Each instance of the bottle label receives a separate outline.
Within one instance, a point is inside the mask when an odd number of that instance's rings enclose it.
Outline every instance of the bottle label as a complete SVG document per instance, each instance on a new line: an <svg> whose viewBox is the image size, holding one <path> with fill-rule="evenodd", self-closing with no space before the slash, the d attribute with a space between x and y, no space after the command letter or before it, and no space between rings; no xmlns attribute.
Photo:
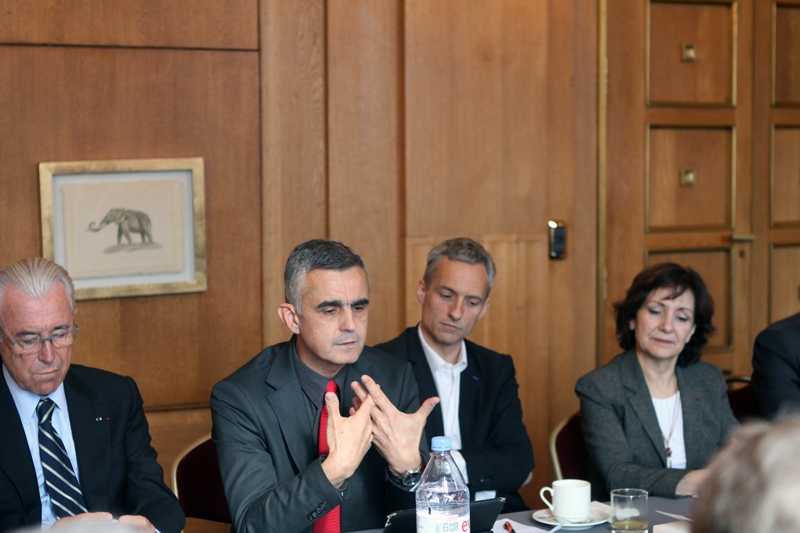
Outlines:
<svg viewBox="0 0 800 533"><path fill-rule="evenodd" d="M470 533L470 516L468 512L464 516L459 516L455 514L449 514L433 512L429 513L417 511L417 533Z"/></svg>

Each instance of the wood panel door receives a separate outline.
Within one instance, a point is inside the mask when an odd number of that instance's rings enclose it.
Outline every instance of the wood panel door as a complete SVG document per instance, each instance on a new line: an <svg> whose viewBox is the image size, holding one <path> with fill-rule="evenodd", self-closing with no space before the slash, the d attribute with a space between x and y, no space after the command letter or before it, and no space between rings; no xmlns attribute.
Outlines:
<svg viewBox="0 0 800 533"><path fill-rule="evenodd" d="M607 195L606 250L607 285L600 364L620 352L615 333L612 303L622 299L634 276L647 265L671 260L694 268L703 276L715 301L717 331L704 351L704 358L735 374L749 373L752 344L751 310L753 258L752 131L752 68L753 4L751 0L725 1L609 0L607 14L608 93L607 100Z"/></svg>
<svg viewBox="0 0 800 533"><path fill-rule="evenodd" d="M752 318L756 332L774 322L800 312L800 0L782 1L757 2L755 7L754 72L754 175L758 177L754 184L756 254L754 266L753 309Z"/></svg>
<svg viewBox="0 0 800 533"><path fill-rule="evenodd" d="M594 2L555 0L409 0L404 3L404 232L406 325L418 323L421 311L413 292L423 272L427 251L447 237L468 236L480 241L493 256L499 273L491 295L492 306L469 339L514 357L526 427L533 443L536 463L533 482L521 491L529 505L538 505L538 489L553 480L546 447L550 430L563 418L578 410L578 403L573 390L576 379L593 368L596 339L596 210L596 11ZM548 259L548 219L563 220L567 227L567 256L562 260Z"/></svg>

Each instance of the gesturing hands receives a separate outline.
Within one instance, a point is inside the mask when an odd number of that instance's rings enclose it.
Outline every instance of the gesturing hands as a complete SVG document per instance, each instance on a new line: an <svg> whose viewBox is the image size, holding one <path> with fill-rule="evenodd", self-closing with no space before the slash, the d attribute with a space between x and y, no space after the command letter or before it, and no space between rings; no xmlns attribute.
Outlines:
<svg viewBox="0 0 800 533"><path fill-rule="evenodd" d="M362 409L354 413L351 408L351 416L346 418L339 415L339 402L336 394L330 392L325 394L325 407L328 411L327 436L329 453L322 465L323 470L328 478L335 487L340 487L355 471L372 444L373 438L373 425L370 415L374 407L374 401L370 398L366 398L362 403Z"/></svg>
<svg viewBox="0 0 800 533"><path fill-rule="evenodd" d="M428 398L414 414L407 414L399 411L382 391L380 385L367 375L362 375L363 386L357 382L352 382L352 387L357 396L354 400L355 406L350 409L351 418L368 412L372 422L372 440L381 455L386 459L390 471L397 477L403 477L409 470L421 467L419 445L428 415L440 401L438 397Z"/></svg>

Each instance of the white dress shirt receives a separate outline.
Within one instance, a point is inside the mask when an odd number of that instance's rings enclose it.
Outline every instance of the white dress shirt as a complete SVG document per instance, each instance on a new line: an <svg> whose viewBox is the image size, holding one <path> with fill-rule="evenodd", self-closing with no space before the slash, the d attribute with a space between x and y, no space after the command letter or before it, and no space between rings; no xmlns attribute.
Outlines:
<svg viewBox="0 0 800 533"><path fill-rule="evenodd" d="M466 462L463 456L459 451L462 447L459 416L460 394L460 375L467 367L466 343L462 340L457 361L454 365L447 362L432 349L425 339L420 326L418 326L418 333L426 359L431 370L440 401L444 426L444 434L451 439L452 447L451 454L459 469L463 475L466 483L469 483L469 476ZM496 497L496 491L479 491L475 493L475 500L489 499Z"/></svg>
<svg viewBox="0 0 800 533"><path fill-rule="evenodd" d="M49 495L46 489L45 480L39 452L39 423L36 408L41 399L48 397L54 402L56 406L51 419L53 427L59 435L65 447L68 456L76 475L80 480L74 442L72 434L63 382L59 386L53 393L44 397L23 389L11 377L4 365L3 374L19 414L26 437L36 474L40 497L42 513L42 527L49 527L57 520L52 507Z"/></svg>
<svg viewBox="0 0 800 533"><path fill-rule="evenodd" d="M671 468L678 469L686 469L687 462L683 426L683 418L680 399L680 391L668 398L662 399L652 398L652 400L666 448L668 438L671 457L668 457L668 464Z"/></svg>

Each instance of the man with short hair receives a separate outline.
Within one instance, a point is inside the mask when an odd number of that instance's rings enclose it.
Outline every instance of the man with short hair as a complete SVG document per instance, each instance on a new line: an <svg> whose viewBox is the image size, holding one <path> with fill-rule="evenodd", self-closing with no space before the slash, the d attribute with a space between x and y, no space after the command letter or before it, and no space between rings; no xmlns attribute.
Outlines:
<svg viewBox="0 0 800 533"><path fill-rule="evenodd" d="M426 418L439 399L431 398L420 407L416 383L408 365L364 346L368 326L369 284L366 270L360 257L342 243L319 239L300 244L289 256L284 273L286 302L278 306L278 316L293 335L290 341L268 347L237 371L216 385L212 391L213 439L216 444L225 491L235 530L240 533L350 531L382 527L389 511L414 507L414 492L428 447L421 441Z"/></svg>
<svg viewBox="0 0 800 533"><path fill-rule="evenodd" d="M142 400L133 379L97 369L71 364L71 350L78 334L72 279L61 266L42 258L30 258L0 269L0 351L4 375L0 382L0 426L2 433L0 458L0 532L29 526L65 525L83 521L119 522L144 532L178 533L184 528L185 518L176 498L163 482L163 472L156 460L157 454L151 446Z"/></svg>
<svg viewBox="0 0 800 533"><path fill-rule="evenodd" d="M441 400L427 419L426 430L427 437L446 436L452 438L454 458L467 479L472 498L479 499L501 496L506 498L503 513L528 509L517 490L529 481L534 466L532 446L522 419L522 412L512 357L494 352L465 339L489 308L489 295L495 276L495 268L491 255L478 243L468 238L457 238L445 241L430 251L424 276L418 283L416 296L422 307L422 319L418 326L406 329L399 337L376 347L411 363L420 391L420 398L438 395Z"/></svg>

